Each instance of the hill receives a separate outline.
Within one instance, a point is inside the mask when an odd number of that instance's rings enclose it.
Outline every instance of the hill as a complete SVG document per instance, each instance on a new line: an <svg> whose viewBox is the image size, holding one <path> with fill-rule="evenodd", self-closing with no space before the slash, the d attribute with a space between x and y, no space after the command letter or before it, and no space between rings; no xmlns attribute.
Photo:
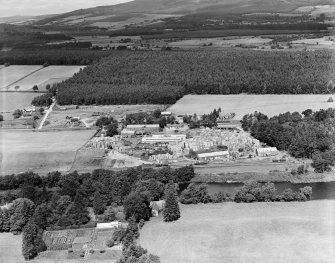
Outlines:
<svg viewBox="0 0 335 263"><path fill-rule="evenodd" d="M172 18L193 14L244 14L257 12L258 13L281 13L304 14L311 14L322 8L322 12L328 12L332 10L333 0L227 0L223 1L217 0L135 0L130 2L122 4L109 6L102 6L86 9L82 9L49 18L43 19L37 22L38 25L63 25L61 26L75 25L101 27L113 29L121 29L130 25L143 26L162 22L162 19Z"/></svg>

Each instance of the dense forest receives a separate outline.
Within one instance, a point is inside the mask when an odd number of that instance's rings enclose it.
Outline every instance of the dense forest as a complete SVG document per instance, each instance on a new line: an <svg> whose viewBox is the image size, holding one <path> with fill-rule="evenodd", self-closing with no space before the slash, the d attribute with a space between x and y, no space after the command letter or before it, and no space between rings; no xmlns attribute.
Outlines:
<svg viewBox="0 0 335 263"><path fill-rule="evenodd" d="M289 112L275 116L269 119L266 115L258 112L244 116L241 122L243 130L250 131L252 136L269 145L274 146L281 150L287 150L293 156L299 158L309 158L313 160L312 165L316 172L331 171L331 166L335 166L335 109L329 108L330 109L313 112L310 108L302 112L303 116L299 112L289 113Z"/></svg>
<svg viewBox="0 0 335 263"><path fill-rule="evenodd" d="M50 65L87 65L93 63L101 58L106 57L110 55L110 51L95 50L81 49L63 49L59 48L55 49L39 48L29 49L16 49L9 51L0 51L0 64L8 63L14 65L43 65L46 61Z"/></svg>
<svg viewBox="0 0 335 263"><path fill-rule="evenodd" d="M287 51L273 51L269 52L249 50L230 50L220 51L177 51L155 52L114 52L108 57L94 63L72 78L58 85L57 99L60 104L123 104L152 103L169 104L174 102L186 94L235 94L244 93L267 94L291 94L328 93L334 90L333 78L335 70L332 51L323 50L319 51L303 51L299 52Z"/></svg>

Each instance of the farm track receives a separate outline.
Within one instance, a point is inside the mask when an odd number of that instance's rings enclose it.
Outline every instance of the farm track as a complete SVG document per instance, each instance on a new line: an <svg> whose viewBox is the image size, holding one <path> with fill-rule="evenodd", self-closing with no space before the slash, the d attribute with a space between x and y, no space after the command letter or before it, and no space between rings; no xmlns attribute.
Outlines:
<svg viewBox="0 0 335 263"><path fill-rule="evenodd" d="M51 104L49 108L44 115L42 120L38 128L38 130L41 130L47 118L52 111L52 110L56 103L55 98L53 98L53 103Z"/></svg>
<svg viewBox="0 0 335 263"><path fill-rule="evenodd" d="M3 88L4 89L5 89L15 84L16 83L17 83L22 80L35 73L43 69L45 67L42 67L32 72L27 75L26 75L23 77L8 85Z"/></svg>

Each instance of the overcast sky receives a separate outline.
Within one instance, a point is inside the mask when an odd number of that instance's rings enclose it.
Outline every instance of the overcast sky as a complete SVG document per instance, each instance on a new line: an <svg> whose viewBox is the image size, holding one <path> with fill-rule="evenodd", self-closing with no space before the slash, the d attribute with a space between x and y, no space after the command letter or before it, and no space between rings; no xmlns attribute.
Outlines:
<svg viewBox="0 0 335 263"><path fill-rule="evenodd" d="M127 2L131 0L0 0L0 17L5 17L17 15L33 15L56 14L86 8L104 5L110 5Z"/></svg>

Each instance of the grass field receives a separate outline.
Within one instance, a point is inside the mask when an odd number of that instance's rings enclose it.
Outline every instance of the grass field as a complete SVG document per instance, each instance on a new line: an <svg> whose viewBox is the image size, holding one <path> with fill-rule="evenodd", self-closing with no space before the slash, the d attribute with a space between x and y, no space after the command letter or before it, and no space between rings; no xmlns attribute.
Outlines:
<svg viewBox="0 0 335 263"><path fill-rule="evenodd" d="M41 94L31 93L24 93L4 92L0 92L0 111L2 115L3 115L5 120L9 120L13 119L12 112L17 109L21 109L30 105L33 98Z"/></svg>
<svg viewBox="0 0 335 263"><path fill-rule="evenodd" d="M254 263L282 263L293 262L297 263L316 262L330 263L335 261L335 224L334 220L335 208L335 201L313 201L302 203L295 202L289 203L264 203L242 204L231 203L181 206L181 218L177 222L169 223L163 222L162 217L154 218L145 224L140 234L139 243L151 253L160 256L162 263L219 263L226 262L239 263L243 262Z"/></svg>
<svg viewBox="0 0 335 263"><path fill-rule="evenodd" d="M21 253L22 240L22 236L20 235L14 235L11 233L0 233L0 262L7 263L24 263L25 261Z"/></svg>
<svg viewBox="0 0 335 263"><path fill-rule="evenodd" d="M37 85L39 88L39 90L45 90L45 86L48 84L52 85L53 83L62 81L67 79L71 77L80 70L84 66L49 66L42 69L30 75L15 83L14 85L10 86L9 90L14 90L15 86L20 86L20 91L31 90L34 85Z"/></svg>
<svg viewBox="0 0 335 263"><path fill-rule="evenodd" d="M234 46L239 44L250 45L261 45L270 43L273 40L270 38L265 38L249 36L247 37L236 37L214 38L199 38L183 40L169 43L169 46L173 47L184 48L190 48L203 47L201 46L207 45L211 43L211 46L218 47L225 47Z"/></svg>
<svg viewBox="0 0 335 263"><path fill-rule="evenodd" d="M0 90L26 76L37 70L42 68L42 66L26 65L23 65L19 66L11 66L1 69L0 74L1 78L0 79Z"/></svg>
<svg viewBox="0 0 335 263"><path fill-rule="evenodd" d="M77 150L85 144L90 137L94 134L95 130L67 131L37 132L26 131L1 130L0 133L0 158L1 162L0 171L2 175L7 174L23 172L30 170L33 170L34 172L43 174L48 172L57 170L62 171L67 171L71 169Z"/></svg>
<svg viewBox="0 0 335 263"><path fill-rule="evenodd" d="M327 101L332 95L327 94L317 95L247 95L241 94L239 95L186 95L175 104L171 106L168 110L176 114L192 114L196 113L199 115L210 113L215 108L221 107L222 110L227 113L233 112L237 113L235 119L241 119L246 114L253 113L254 111L258 111L270 116L277 115L288 111L292 112L296 111L301 112L307 109L318 110L320 109L335 108L335 102L329 103Z"/></svg>

